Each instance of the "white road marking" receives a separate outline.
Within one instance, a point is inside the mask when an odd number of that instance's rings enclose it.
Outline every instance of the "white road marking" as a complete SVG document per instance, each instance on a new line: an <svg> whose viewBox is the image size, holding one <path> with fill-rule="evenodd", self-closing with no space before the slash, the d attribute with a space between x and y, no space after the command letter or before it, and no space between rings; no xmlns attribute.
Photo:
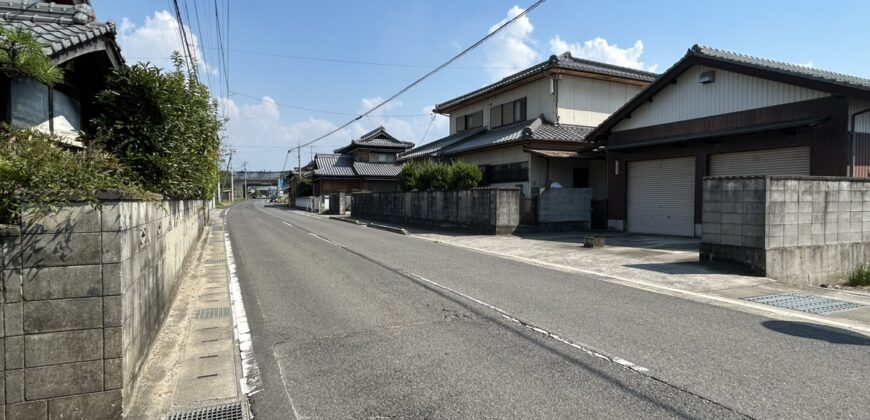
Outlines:
<svg viewBox="0 0 870 420"><path fill-rule="evenodd" d="M419 275L396 268L390 267L382 263L364 255L345 246L299 227L299 228L312 236L381 265L388 269L407 277L423 282L480 305L494 311L504 318L521 325L526 328L574 348L592 356L606 360L631 370L643 373L649 372L649 369L619 357L608 356L605 352L597 350L590 346L576 342L528 322L522 320L514 316L505 310L464 293L433 281Z"/></svg>
<svg viewBox="0 0 870 420"><path fill-rule="evenodd" d="M225 246L226 258L229 275L231 300L234 319L234 334L239 343L242 366L242 377L240 381L242 392L249 396L259 391L262 383L258 367L254 356L252 339L245 311L237 275L237 271L229 235L225 227Z"/></svg>

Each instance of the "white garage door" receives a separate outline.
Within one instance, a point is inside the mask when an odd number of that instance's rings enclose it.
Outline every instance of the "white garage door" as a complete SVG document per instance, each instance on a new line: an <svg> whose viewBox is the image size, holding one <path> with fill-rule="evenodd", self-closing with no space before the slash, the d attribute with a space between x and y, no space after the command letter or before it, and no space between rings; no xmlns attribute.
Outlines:
<svg viewBox="0 0 870 420"><path fill-rule="evenodd" d="M758 175L810 175L810 147L792 147L784 148L745 152L715 154L710 156L710 168L709 172L711 176L735 176Z"/></svg>
<svg viewBox="0 0 870 420"><path fill-rule="evenodd" d="M695 157L678 158L632 162L628 162L628 230L632 232L686 236L694 236L695 174Z"/></svg>

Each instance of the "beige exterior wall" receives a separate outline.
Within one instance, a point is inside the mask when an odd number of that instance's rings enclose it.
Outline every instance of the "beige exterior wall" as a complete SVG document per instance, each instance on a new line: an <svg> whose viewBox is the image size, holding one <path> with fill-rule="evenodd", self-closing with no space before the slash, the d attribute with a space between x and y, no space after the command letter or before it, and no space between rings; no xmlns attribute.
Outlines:
<svg viewBox="0 0 870 420"><path fill-rule="evenodd" d="M670 85L654 96L654 102L645 103L632 113L632 118L623 120L614 127L613 131L619 131L747 110L826 97L828 93L704 66L697 65L690 68L678 77L676 85ZM711 70L715 71L715 82L707 84L698 83L699 74Z"/></svg>
<svg viewBox="0 0 870 420"><path fill-rule="evenodd" d="M848 122L850 131L852 129L851 124L852 116L853 114L870 108L870 100L864 100L850 99L848 112L849 114L849 120ZM870 133L870 113L860 114L856 119L856 132L865 133Z"/></svg>
<svg viewBox="0 0 870 420"><path fill-rule="evenodd" d="M550 78L544 78L519 87L514 89L455 110L450 113L450 134L456 133L456 118L483 110L483 125L489 127L490 108L518 99L526 97L527 117L530 119L542 114L549 120L554 121L556 116L555 111L555 96L550 91Z"/></svg>
<svg viewBox="0 0 870 420"><path fill-rule="evenodd" d="M589 126L597 126L643 89L639 86L616 82L576 77L567 76L559 81L558 115L560 123Z"/></svg>

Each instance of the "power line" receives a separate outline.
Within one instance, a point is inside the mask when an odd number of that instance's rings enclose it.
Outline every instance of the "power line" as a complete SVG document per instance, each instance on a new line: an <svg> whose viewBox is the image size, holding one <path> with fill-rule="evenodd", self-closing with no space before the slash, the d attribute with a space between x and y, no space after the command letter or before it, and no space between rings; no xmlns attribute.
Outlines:
<svg viewBox="0 0 870 420"><path fill-rule="evenodd" d="M348 116L357 116L358 114L333 111L322 110L305 107L294 105L285 104L273 101L274 104L279 106L297 110L335 115ZM432 115L429 113L422 113L420 114L408 114L386 115L378 115L378 117L389 118L412 118ZM262 97L258 97L234 91L230 91L228 95L235 95L257 100L262 100Z"/></svg>
<svg viewBox="0 0 870 420"><path fill-rule="evenodd" d="M195 57L191 52L185 28L178 3L178 0L172 0L177 22L178 22L179 28L178 28L181 35L181 40L184 51L186 51L186 62L189 76L190 75L195 81L196 77L196 71L191 71L191 67L192 61Z"/></svg>
<svg viewBox="0 0 870 420"><path fill-rule="evenodd" d="M399 91L362 114L323 135L296 147L305 147L332 135L346 128L355 122L377 110L419 84L479 46L491 38L509 25L530 12L536 8L546 0L538 0L513 18L507 21L493 30L485 36L447 61L410 84ZM293 150L295 149L289 149L288 153Z"/></svg>
<svg viewBox="0 0 870 420"><path fill-rule="evenodd" d="M197 0L193 0L193 3L196 21L196 29L200 42L206 39L203 35L200 16L198 9ZM213 89L214 85L212 80L211 73L208 68L208 62L207 55L204 49L202 52L203 56L202 58L204 67L208 82L209 88ZM185 7L187 10L187 0L185 0ZM188 21L190 20L189 11L188 12Z"/></svg>

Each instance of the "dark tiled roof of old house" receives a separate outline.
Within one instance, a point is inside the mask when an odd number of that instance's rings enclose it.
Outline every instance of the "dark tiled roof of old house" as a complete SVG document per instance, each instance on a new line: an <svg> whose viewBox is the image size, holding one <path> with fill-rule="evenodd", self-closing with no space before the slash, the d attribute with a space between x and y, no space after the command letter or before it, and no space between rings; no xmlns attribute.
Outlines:
<svg viewBox="0 0 870 420"><path fill-rule="evenodd" d="M94 51L94 47L100 48L99 43L106 40L112 40L102 48L111 48L111 58L116 66L123 62L118 48L113 41L117 31L113 22L97 22L93 9L88 4L64 5L54 3L11 1L0 1L0 26L30 31L41 45L45 54L59 64L76 56Z"/></svg>

